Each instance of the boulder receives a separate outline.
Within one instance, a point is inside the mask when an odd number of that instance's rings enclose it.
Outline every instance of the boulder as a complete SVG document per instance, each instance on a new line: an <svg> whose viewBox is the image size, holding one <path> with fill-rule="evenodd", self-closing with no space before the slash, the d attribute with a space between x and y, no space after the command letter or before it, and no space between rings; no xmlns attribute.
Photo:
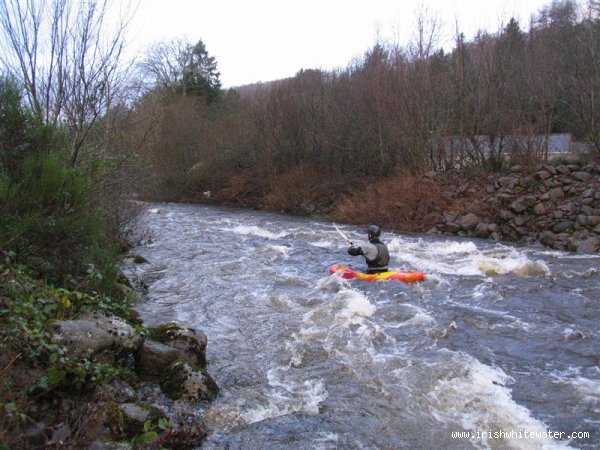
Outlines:
<svg viewBox="0 0 600 450"><path fill-rule="evenodd" d="M552 189L547 192L548 198L551 200L559 200L565 197L565 193L562 187L557 187Z"/></svg>
<svg viewBox="0 0 600 450"><path fill-rule="evenodd" d="M141 298L139 294L131 287L124 284L118 283L116 283L115 286L131 304L138 304L141 302Z"/></svg>
<svg viewBox="0 0 600 450"><path fill-rule="evenodd" d="M456 233L461 230L461 226L458 223L454 222L448 222L445 224L446 232L451 233Z"/></svg>
<svg viewBox="0 0 600 450"><path fill-rule="evenodd" d="M164 373L160 383L161 389L170 397L175 400L194 401L206 400L211 401L215 399L218 393L218 386L206 371L199 367L195 367L185 362L178 362L174 364Z"/></svg>
<svg viewBox="0 0 600 450"><path fill-rule="evenodd" d="M600 216L596 215L588 215L587 218L587 225L591 227L596 227L594 226L600 225Z"/></svg>
<svg viewBox="0 0 600 450"><path fill-rule="evenodd" d="M135 370L142 380L159 381L161 376L173 363L177 361L180 356L180 351L172 347L146 338L143 344L138 350L135 355Z"/></svg>
<svg viewBox="0 0 600 450"><path fill-rule="evenodd" d="M142 344L142 338L131 325L118 318L101 314L85 314L74 320L55 321L50 324L51 342L62 347L65 355L71 358L86 358L108 363L113 363L118 358L132 353Z"/></svg>
<svg viewBox="0 0 600 450"><path fill-rule="evenodd" d="M535 173L535 177L540 180L546 180L550 178L552 176L548 171L544 170L541 170Z"/></svg>
<svg viewBox="0 0 600 450"><path fill-rule="evenodd" d="M584 182L590 179L591 178L591 174L589 172L583 171L576 171L578 172L573 172L571 175L572 178L579 181L584 181Z"/></svg>
<svg viewBox="0 0 600 450"><path fill-rule="evenodd" d="M553 226L553 229L552 229L554 233L563 233L568 231L572 229L574 224L574 222L570 220L565 220L560 222Z"/></svg>
<svg viewBox="0 0 600 450"><path fill-rule="evenodd" d="M148 420L152 426L157 427L159 420L165 418L164 413L158 408L144 402L118 404L112 400L105 405L104 417L104 421L110 432L116 437L130 439L145 433L145 424Z"/></svg>
<svg viewBox="0 0 600 450"><path fill-rule="evenodd" d="M157 341L179 350L180 354L180 359L188 359L192 364L197 364L203 367L206 366L206 358L207 336L202 332L173 322L157 327L149 329L150 336Z"/></svg>
<svg viewBox="0 0 600 450"><path fill-rule="evenodd" d="M483 222L479 222L476 227L475 231L475 235L479 237L486 237L490 234L489 225L489 224Z"/></svg>
<svg viewBox="0 0 600 450"><path fill-rule="evenodd" d="M536 197L532 196L525 196L519 198L513 202L508 206L510 210L518 214L519 214L527 210L531 206L537 203Z"/></svg>
<svg viewBox="0 0 600 450"><path fill-rule="evenodd" d="M539 234L538 240L544 245L549 247L553 247L556 241L556 237L554 233L550 231L545 231Z"/></svg>
<svg viewBox="0 0 600 450"><path fill-rule="evenodd" d="M534 207L533 209L534 213L538 216L545 215L547 211L546 207L541 203L537 203Z"/></svg>
<svg viewBox="0 0 600 450"><path fill-rule="evenodd" d="M480 221L479 217L473 213L467 213L467 214L459 218L457 221L461 228L462 229L466 231L470 231L476 228Z"/></svg>
<svg viewBox="0 0 600 450"><path fill-rule="evenodd" d="M600 251L600 237L590 237L579 243L578 248L577 246L577 251L583 253L592 253Z"/></svg>

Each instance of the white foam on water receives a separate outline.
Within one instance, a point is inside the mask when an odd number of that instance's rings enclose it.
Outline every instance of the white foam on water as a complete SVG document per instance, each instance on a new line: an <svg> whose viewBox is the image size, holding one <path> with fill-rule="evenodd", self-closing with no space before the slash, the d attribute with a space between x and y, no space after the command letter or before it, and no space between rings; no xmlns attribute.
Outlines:
<svg viewBox="0 0 600 450"><path fill-rule="evenodd" d="M268 298L271 304L275 309L282 310L289 310L293 309L296 305L287 293L280 294L271 294Z"/></svg>
<svg viewBox="0 0 600 450"><path fill-rule="evenodd" d="M280 239L290 234L286 232L274 233L258 226L239 225L229 230L237 234L244 235L251 235L265 238L273 240Z"/></svg>
<svg viewBox="0 0 600 450"><path fill-rule="evenodd" d="M315 242L310 242L309 245L320 248L328 249L336 247L337 243L333 241L329 240L319 240Z"/></svg>
<svg viewBox="0 0 600 450"><path fill-rule="evenodd" d="M319 406L328 396L324 383L318 379L307 379L295 380L293 372L289 372L290 366L284 367L272 367L266 374L268 385L265 392L257 391L254 386L252 393L245 395L235 392L229 400L225 399L218 403L213 404L205 414L205 422L212 427L228 430L274 418L292 414L311 415L319 414Z"/></svg>
<svg viewBox="0 0 600 450"><path fill-rule="evenodd" d="M459 242L451 241L426 243L422 241L410 242L394 238L389 245L390 251L394 257L395 261L406 261L410 266L424 271L429 274L438 274L472 276L485 276L502 275L512 273L520 276L539 277L549 276L551 273L546 263L541 260L532 260L524 253L516 249L499 244L491 249L481 251L473 241L463 241Z"/></svg>
<svg viewBox="0 0 600 450"><path fill-rule="evenodd" d="M585 401L591 403L600 403L600 380L594 380L582 377L578 377L570 381L571 383L582 396Z"/></svg>
<svg viewBox="0 0 600 450"><path fill-rule="evenodd" d="M348 289L340 291L338 296L342 301L342 308L336 315L348 324L362 324L365 317L371 317L375 312L377 308L360 292Z"/></svg>
<svg viewBox="0 0 600 450"><path fill-rule="evenodd" d="M437 326L437 321L431 316L422 311L415 314L412 318L397 324L389 324L388 327L397 329L407 327L421 327L426 326L430 328Z"/></svg>
<svg viewBox="0 0 600 450"><path fill-rule="evenodd" d="M524 254L519 254L515 256L499 259L485 256L476 258L479 268L485 275L501 275L511 273L522 276L533 277L545 277L551 274L547 265L543 260L532 261Z"/></svg>
<svg viewBox="0 0 600 450"><path fill-rule="evenodd" d="M571 368L570 370L558 371L551 374L554 379L553 383L567 385L573 387L575 391L582 401L593 404L600 404L600 379L592 379L582 376L580 368ZM600 373L600 368L596 370Z"/></svg>
<svg viewBox="0 0 600 450"><path fill-rule="evenodd" d="M279 245L267 245L259 250L259 253L267 255L271 255L278 259L289 259L289 252L293 249L290 247Z"/></svg>
<svg viewBox="0 0 600 450"><path fill-rule="evenodd" d="M319 404L327 398L327 393L321 381L314 382L310 381L306 381L293 392L276 392L273 394L270 402L264 405L260 405L242 412L241 416L245 424L250 424L281 416L293 414L317 415L319 412Z"/></svg>
<svg viewBox="0 0 600 450"><path fill-rule="evenodd" d="M512 399L511 391L506 385L515 381L499 368L488 366L468 355L460 353L454 355L450 364L458 363L458 368L449 371L446 377L439 380L434 388L428 395L431 405L431 412L435 419L445 424L459 427L463 430L471 432L470 442L478 448L492 448L503 447L523 449L538 449L569 448L566 444L547 436L548 426L532 416L529 410ZM528 438L524 437L524 432L530 433Z"/></svg>

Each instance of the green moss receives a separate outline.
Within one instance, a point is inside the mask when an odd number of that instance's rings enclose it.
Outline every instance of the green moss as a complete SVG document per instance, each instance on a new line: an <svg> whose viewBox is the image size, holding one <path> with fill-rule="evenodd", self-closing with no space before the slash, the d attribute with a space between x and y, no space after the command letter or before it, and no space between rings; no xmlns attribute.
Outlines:
<svg viewBox="0 0 600 450"><path fill-rule="evenodd" d="M165 415L161 410L145 402L138 402L131 404L120 405L113 401L109 401L105 406L105 423L107 427L114 436L119 438L132 439L145 433L150 429L158 428L161 423L165 421ZM127 413L125 408L135 408L144 412L136 417Z"/></svg>

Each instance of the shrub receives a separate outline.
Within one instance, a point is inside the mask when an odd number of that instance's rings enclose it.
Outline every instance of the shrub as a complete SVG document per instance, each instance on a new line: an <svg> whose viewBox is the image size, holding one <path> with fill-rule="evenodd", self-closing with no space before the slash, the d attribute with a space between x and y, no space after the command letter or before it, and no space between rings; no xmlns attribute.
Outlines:
<svg viewBox="0 0 600 450"><path fill-rule="evenodd" d="M351 194L342 198L335 206L335 217L339 220L351 223L376 223L387 228L408 231L418 231L435 224L439 213L447 202L442 195L442 188L434 179L406 173L401 173L372 184L358 188Z"/></svg>
<svg viewBox="0 0 600 450"><path fill-rule="evenodd" d="M101 273L91 288L109 289L116 274L114 267L115 249L106 237L106 219L93 200L91 179L81 169L70 167L68 146L63 136L55 127L36 123L20 105L20 98L15 92L15 85L1 80L0 85L0 112L8 111L7 115L0 115L0 236L0 249L14 252L18 261L27 264L47 279L60 283L86 275L90 268Z"/></svg>

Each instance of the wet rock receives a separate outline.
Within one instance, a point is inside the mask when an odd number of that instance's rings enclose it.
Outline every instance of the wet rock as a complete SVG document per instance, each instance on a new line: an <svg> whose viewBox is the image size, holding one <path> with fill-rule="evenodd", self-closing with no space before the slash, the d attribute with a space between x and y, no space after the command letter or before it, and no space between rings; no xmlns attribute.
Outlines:
<svg viewBox="0 0 600 450"><path fill-rule="evenodd" d="M165 417L164 413L158 408L144 402L119 404L111 401L105 405L105 423L112 434L116 437L130 439L144 433L144 425L148 420L156 426L161 418Z"/></svg>
<svg viewBox="0 0 600 450"><path fill-rule="evenodd" d="M172 347L152 340L146 339L143 344L136 353L135 358L135 370L142 380L149 380L158 381L164 373L173 363L177 361L180 355L179 350Z"/></svg>
<svg viewBox="0 0 600 450"><path fill-rule="evenodd" d="M445 224L446 232L451 233L456 233L460 231L461 230L461 226L458 223L454 222L448 222Z"/></svg>
<svg viewBox="0 0 600 450"><path fill-rule="evenodd" d="M549 247L553 247L556 242L556 238L555 234L551 231L545 231L539 234L538 240L544 245Z"/></svg>
<svg viewBox="0 0 600 450"><path fill-rule="evenodd" d="M481 222L477 224L475 231L475 235L479 237L487 237L490 233L489 228L489 224L482 222Z"/></svg>
<svg viewBox="0 0 600 450"><path fill-rule="evenodd" d="M141 302L141 298L139 294L131 287L124 284L118 283L116 283L115 286L131 304L137 304Z"/></svg>
<svg viewBox="0 0 600 450"><path fill-rule="evenodd" d="M577 246L577 251L583 253L592 253L600 251L600 237L590 237L579 243L578 248Z"/></svg>
<svg viewBox="0 0 600 450"><path fill-rule="evenodd" d="M179 350L181 355L179 359L187 359L194 364L197 364L203 367L206 366L206 358L207 336L202 332L173 322L158 327L149 329L150 336L157 341Z"/></svg>
<svg viewBox="0 0 600 450"><path fill-rule="evenodd" d="M160 383L161 389L174 400L196 401L201 400L206 400L211 401L215 399L219 390L217 385L210 375L203 369L199 367L194 367L186 362L177 362L168 369L163 376Z"/></svg>

